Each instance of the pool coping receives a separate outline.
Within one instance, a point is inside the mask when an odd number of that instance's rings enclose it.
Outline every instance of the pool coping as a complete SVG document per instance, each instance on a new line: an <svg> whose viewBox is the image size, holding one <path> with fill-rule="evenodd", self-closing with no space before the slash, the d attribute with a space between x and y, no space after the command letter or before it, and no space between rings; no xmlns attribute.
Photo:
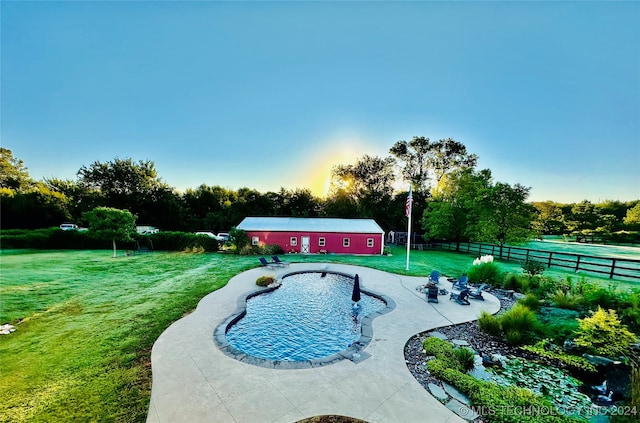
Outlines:
<svg viewBox="0 0 640 423"><path fill-rule="evenodd" d="M391 297L361 287L361 292L379 299L385 303L385 308L362 317L361 326L361 336L346 349L334 354L324 357L300 361L275 360L256 357L245 353L237 349L227 341L226 334L231 326L235 324L246 315L247 300L255 296L275 291L279 286L259 288L242 295L237 300L236 311L217 325L213 335L215 345L226 355L241 362L261 367L276 369L301 369L312 368L329 365L345 360L358 364L371 356L364 350L369 344L373 337L373 319L395 310L396 302ZM324 270L296 270L278 276L277 282L295 274L314 273L335 274L354 279L356 274L350 274L345 272Z"/></svg>

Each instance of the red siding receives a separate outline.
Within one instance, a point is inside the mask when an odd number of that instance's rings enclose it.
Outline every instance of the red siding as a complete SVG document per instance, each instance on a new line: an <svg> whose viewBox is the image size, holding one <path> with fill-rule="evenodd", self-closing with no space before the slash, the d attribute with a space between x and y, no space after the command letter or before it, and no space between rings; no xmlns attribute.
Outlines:
<svg viewBox="0 0 640 423"><path fill-rule="evenodd" d="M377 233L368 234L356 233L305 232L281 232L259 231L247 231L246 233L251 241L254 236L257 236L260 245L271 244L277 244L287 253L291 252L300 253L302 246L302 237L309 237L309 253L318 253L322 252L344 254L381 254L383 245L383 234ZM350 242L350 247L343 247L343 238L349 238ZM325 238L325 246L319 246L319 240L321 237ZM373 239L373 245L370 247L367 246L367 239ZM291 245L291 238L296 237L297 245Z"/></svg>

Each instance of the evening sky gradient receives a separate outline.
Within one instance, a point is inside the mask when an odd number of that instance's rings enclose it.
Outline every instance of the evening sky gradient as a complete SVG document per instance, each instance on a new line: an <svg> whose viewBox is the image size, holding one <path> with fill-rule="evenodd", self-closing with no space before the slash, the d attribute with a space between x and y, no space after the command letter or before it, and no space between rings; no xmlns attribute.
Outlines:
<svg viewBox="0 0 640 423"><path fill-rule="evenodd" d="M435 140L452 137L479 156L478 169L490 168L496 181L531 187L530 200L567 202L640 199L640 2L190 2L131 1L25 2L1 1L1 143L26 164L33 179L51 178L74 179L80 166L122 158L153 161L163 181L180 190L206 184L232 188L249 187L263 192L306 187L321 195L326 188L330 169L333 164L352 164L363 154L386 156L394 142L422 135Z"/></svg>

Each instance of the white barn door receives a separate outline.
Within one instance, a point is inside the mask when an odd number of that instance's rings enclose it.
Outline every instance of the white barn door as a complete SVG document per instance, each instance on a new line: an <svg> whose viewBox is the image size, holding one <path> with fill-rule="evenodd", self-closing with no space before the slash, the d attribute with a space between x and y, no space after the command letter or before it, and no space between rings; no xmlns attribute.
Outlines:
<svg viewBox="0 0 640 423"><path fill-rule="evenodd" d="M301 239L301 253L310 253L310 237L308 236L302 236Z"/></svg>

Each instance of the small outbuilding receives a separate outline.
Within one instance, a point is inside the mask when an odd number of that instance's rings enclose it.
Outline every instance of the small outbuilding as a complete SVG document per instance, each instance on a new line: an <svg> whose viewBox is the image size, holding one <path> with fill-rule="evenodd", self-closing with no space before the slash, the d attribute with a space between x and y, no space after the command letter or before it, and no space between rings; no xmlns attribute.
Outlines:
<svg viewBox="0 0 640 423"><path fill-rule="evenodd" d="M277 244L287 253L311 253L364 254L383 254L384 248L384 230L372 219L315 218L271 217L247 217L236 227L246 232L253 246Z"/></svg>

